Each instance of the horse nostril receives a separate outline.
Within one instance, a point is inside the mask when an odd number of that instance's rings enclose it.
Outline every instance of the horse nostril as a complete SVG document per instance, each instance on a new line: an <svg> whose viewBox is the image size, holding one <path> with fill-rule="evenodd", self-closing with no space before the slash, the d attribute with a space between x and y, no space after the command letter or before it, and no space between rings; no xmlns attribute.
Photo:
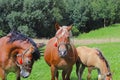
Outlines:
<svg viewBox="0 0 120 80"><path fill-rule="evenodd" d="M59 51L61 56L65 57L64 56L66 55L67 51L66 50L63 50Z"/></svg>
<svg viewBox="0 0 120 80"><path fill-rule="evenodd" d="M64 53L64 55L68 52L65 50Z"/></svg>

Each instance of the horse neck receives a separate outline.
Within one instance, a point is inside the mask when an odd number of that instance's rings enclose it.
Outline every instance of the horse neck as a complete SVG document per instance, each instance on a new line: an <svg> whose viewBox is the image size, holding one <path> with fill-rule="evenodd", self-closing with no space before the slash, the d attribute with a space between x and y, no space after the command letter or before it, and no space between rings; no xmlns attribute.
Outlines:
<svg viewBox="0 0 120 80"><path fill-rule="evenodd" d="M12 53L13 55L17 53L22 53L19 51L28 47L28 44L24 44L23 42L19 41L14 41L13 43L9 43L8 49L9 47L9 52L7 53Z"/></svg>
<svg viewBox="0 0 120 80"><path fill-rule="evenodd" d="M109 71L110 73L110 68L107 62L108 61L102 60L100 66L101 64L100 69L101 74L106 75Z"/></svg>
<svg viewBox="0 0 120 80"><path fill-rule="evenodd" d="M68 55L71 59L74 58L78 57L77 56L77 54L75 46L71 43L70 44L70 49L68 49ZM74 57L74 56L75 56L76 57Z"/></svg>

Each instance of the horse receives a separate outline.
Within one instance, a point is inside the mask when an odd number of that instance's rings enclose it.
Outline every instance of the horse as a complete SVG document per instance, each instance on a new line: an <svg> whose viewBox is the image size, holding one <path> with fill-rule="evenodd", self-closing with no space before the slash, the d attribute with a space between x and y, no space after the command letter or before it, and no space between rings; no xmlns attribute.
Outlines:
<svg viewBox="0 0 120 80"><path fill-rule="evenodd" d="M30 75L34 62L40 58L40 52L39 52L37 44L30 38L19 32L15 31L11 31L10 33L5 36L1 37L0 40L0 80L2 79L3 80L7 80L7 75L11 72L17 73L16 74L16 80L20 80L20 77L26 78Z"/></svg>
<svg viewBox="0 0 120 80"><path fill-rule="evenodd" d="M76 63L78 55L77 57L77 54L76 49L70 40L70 31L72 28L71 24L70 26L60 26L59 24L55 24L56 31L57 31L54 37L50 39L46 45L46 47L44 53L44 59L49 66L50 66L51 72L51 80L58 80L59 73L58 70L62 70L62 79L65 80L70 80L70 76L72 69L73 65Z"/></svg>
<svg viewBox="0 0 120 80"><path fill-rule="evenodd" d="M96 48L90 48L86 46L83 46L75 48L77 49L77 51L79 58L76 63L76 72L78 76L78 79L81 80L83 72L86 66L88 69L88 73L87 80L90 80L91 78L91 72L93 69L97 69L98 71L98 80L112 80L112 75L110 71L110 67L107 61L100 50Z"/></svg>

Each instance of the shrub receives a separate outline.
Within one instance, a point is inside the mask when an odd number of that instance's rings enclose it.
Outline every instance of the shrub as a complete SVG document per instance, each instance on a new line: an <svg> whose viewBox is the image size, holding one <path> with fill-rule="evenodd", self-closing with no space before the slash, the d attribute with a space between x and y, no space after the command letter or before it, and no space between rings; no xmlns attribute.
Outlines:
<svg viewBox="0 0 120 80"><path fill-rule="evenodd" d="M73 36L78 36L80 32L79 31L76 26L73 26L72 30Z"/></svg>
<svg viewBox="0 0 120 80"><path fill-rule="evenodd" d="M5 34L1 29L0 32L0 37L4 36Z"/></svg>
<svg viewBox="0 0 120 80"><path fill-rule="evenodd" d="M22 33L23 33L28 36L31 37L35 37L36 35L33 30L34 29L32 29L26 25L24 26L20 26L16 29L19 31Z"/></svg>

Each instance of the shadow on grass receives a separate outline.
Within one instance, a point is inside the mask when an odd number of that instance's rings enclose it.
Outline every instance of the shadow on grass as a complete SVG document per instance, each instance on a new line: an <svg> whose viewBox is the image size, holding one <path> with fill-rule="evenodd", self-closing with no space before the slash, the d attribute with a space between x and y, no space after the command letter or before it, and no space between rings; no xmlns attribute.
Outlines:
<svg viewBox="0 0 120 80"><path fill-rule="evenodd" d="M75 77L71 77L71 80L77 80L79 79ZM91 78L91 80L98 80L98 78ZM82 80L87 80L87 76L86 78L82 78Z"/></svg>
<svg viewBox="0 0 120 80"><path fill-rule="evenodd" d="M78 80L78 78L76 77L71 77L71 80Z"/></svg>

